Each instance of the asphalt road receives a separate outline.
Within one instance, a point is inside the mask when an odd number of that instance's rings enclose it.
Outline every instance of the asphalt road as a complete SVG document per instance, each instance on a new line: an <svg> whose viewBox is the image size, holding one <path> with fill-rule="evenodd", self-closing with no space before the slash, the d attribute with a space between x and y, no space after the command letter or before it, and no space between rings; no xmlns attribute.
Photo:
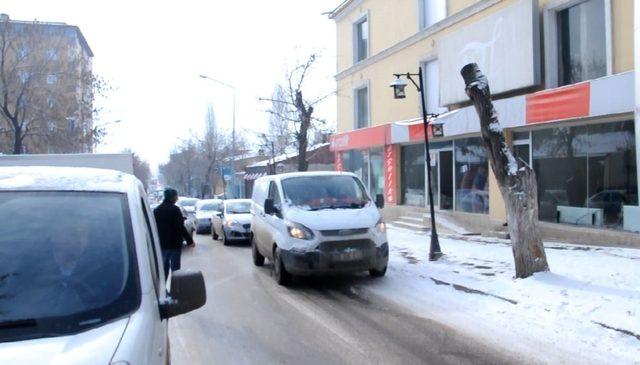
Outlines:
<svg viewBox="0 0 640 365"><path fill-rule="evenodd" d="M173 365L222 364L507 364L522 362L510 355L501 354L441 324L415 316L390 302L367 293L366 286L373 279L365 275L342 277L299 279L289 288L278 286L271 275L271 266L267 263L262 269L252 266L250 246L225 246L206 235L196 237L196 248L184 251L182 267L203 271L206 282L208 300L205 307L170 321L171 352Z"/></svg>

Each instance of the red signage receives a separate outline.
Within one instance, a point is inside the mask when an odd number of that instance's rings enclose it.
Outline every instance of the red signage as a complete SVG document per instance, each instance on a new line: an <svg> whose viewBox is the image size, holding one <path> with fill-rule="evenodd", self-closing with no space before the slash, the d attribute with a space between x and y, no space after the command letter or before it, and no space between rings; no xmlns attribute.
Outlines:
<svg viewBox="0 0 640 365"><path fill-rule="evenodd" d="M551 121L589 116L590 102L590 83L586 82L565 87L550 90L546 90L527 95L526 100L526 123L531 124Z"/></svg>
<svg viewBox="0 0 640 365"><path fill-rule="evenodd" d="M340 152L336 152L334 153L335 157L335 170L338 171L345 171L344 168L342 157L342 153Z"/></svg>
<svg viewBox="0 0 640 365"><path fill-rule="evenodd" d="M424 128L423 123L420 123L416 124L412 124L408 126L409 130L409 141L413 142L418 141L424 141L425 138L424 133ZM428 126L429 138L433 138L432 124Z"/></svg>
<svg viewBox="0 0 640 365"><path fill-rule="evenodd" d="M390 125L381 125L373 127L359 129L334 135L330 137L330 147L331 151L342 151L356 149L361 149L384 145L386 140L387 130Z"/></svg>
<svg viewBox="0 0 640 365"><path fill-rule="evenodd" d="M397 149L392 145L386 145L385 149L385 199L386 203L393 204L397 204L396 198L397 194Z"/></svg>

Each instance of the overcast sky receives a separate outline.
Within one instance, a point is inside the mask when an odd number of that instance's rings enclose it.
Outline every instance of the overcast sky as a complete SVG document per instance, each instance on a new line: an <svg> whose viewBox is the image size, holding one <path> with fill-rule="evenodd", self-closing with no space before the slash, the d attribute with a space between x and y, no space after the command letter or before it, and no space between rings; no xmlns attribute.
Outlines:
<svg viewBox="0 0 640 365"><path fill-rule="evenodd" d="M104 77L114 89L98 104L103 108L97 125L118 120L122 122L108 125L108 142L99 148L98 152L119 152L126 148L132 149L153 165L166 161L169 152L183 139L194 133L202 133L207 103L212 103L222 128L230 129L232 118L232 91L197 76L205 74L235 86L237 90L237 131L248 136L265 128L269 116L264 111L270 105L257 101L258 97L269 97L276 83L282 79L287 66L315 51L322 54L309 85L309 96L320 96L335 89L335 24L321 13L334 9L340 0L252 0L248 1L194 0L173 1L125 0L94 1L80 0L2 0L0 11L17 20L57 21L79 26L94 53L94 73ZM329 98L318 110L319 115L335 123L335 98Z"/></svg>

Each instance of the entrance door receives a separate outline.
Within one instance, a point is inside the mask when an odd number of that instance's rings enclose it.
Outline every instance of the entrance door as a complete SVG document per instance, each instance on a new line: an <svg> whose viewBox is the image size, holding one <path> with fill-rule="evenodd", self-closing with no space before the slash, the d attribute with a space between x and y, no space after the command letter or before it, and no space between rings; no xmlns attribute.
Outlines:
<svg viewBox="0 0 640 365"><path fill-rule="evenodd" d="M453 177L453 151L449 150L450 151L440 151L439 154L438 164L437 168L439 177L438 195L439 207L442 210L449 210L453 209L454 184Z"/></svg>

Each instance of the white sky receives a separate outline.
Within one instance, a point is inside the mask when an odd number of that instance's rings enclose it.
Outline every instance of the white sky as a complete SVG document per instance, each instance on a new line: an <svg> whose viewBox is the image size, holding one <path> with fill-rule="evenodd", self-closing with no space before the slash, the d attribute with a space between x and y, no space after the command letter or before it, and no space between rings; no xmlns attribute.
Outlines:
<svg viewBox="0 0 640 365"><path fill-rule="evenodd" d="M232 118L232 93L229 89L197 76L205 74L235 86L237 90L237 132L251 138L255 131L265 130L269 114L263 112L271 105L256 99L270 96L276 82L281 81L286 68L313 51L321 52L322 56L309 83L309 97L317 97L335 90L335 23L322 13L333 9L340 0L251 0L247 1L193 0L174 1L124 0L95 1L79 0L2 0L0 11L17 20L59 21L79 26L94 53L94 73L103 77L115 88L99 104L103 110L96 125L118 120L123 122L107 126L108 142L98 148L98 152L119 152L126 148L132 149L153 165L166 161L168 154L180 140L203 130L207 102L213 103L220 126L230 131ZM335 124L335 98L329 98L318 109L318 114Z"/></svg>

